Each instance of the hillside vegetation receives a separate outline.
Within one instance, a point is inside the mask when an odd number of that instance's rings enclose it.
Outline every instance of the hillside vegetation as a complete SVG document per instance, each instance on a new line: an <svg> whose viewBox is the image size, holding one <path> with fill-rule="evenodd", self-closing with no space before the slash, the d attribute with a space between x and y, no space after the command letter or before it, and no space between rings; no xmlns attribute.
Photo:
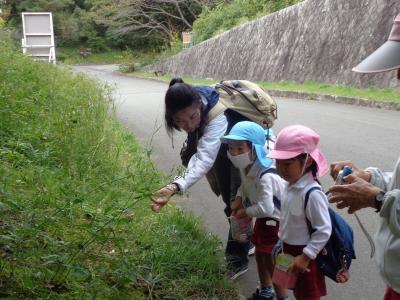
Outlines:
<svg viewBox="0 0 400 300"><path fill-rule="evenodd" d="M229 30L234 27L279 10L289 6L304 1L302 0L235 0L223 2L216 6L211 8L206 7L195 21L193 25L193 29L196 43L198 43L224 32Z"/></svg>
<svg viewBox="0 0 400 300"><path fill-rule="evenodd" d="M158 173L149 159L150 150L143 151L132 137L112 118L112 103L107 89L67 70L44 63L34 62L15 51L5 37L1 35L0 43L0 163L0 297L18 299L167 299L236 299L236 291L225 278L219 241L199 229L198 220L171 207L160 214L153 214L149 208L149 195L168 179Z"/></svg>
<svg viewBox="0 0 400 300"><path fill-rule="evenodd" d="M150 52L163 52L179 41L183 31L195 31L195 42L200 42L238 25L302 1L302 0L160 0L153 1L141 0L114 1L110 0L53 0L49 1L13 0L0 2L0 18L5 18L7 27L15 31L15 36L19 43L22 31L21 12L53 12L54 30L58 47L76 48L83 47L90 47L93 53L103 53L108 51L123 50Z"/></svg>

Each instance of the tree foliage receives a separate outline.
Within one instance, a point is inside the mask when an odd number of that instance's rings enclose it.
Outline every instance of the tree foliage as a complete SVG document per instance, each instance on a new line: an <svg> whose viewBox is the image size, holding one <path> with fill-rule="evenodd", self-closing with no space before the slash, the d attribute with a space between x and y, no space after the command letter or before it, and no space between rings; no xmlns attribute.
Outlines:
<svg viewBox="0 0 400 300"><path fill-rule="evenodd" d="M156 39L161 40L161 44L168 45L179 37L182 31L191 30L193 23L202 10L205 5L214 6L215 0L153 0L120 0L111 2L105 5L95 5L97 11L102 23L109 27L110 31L117 36L125 36L134 35L142 38L146 40L151 39Z"/></svg>
<svg viewBox="0 0 400 300"><path fill-rule="evenodd" d="M181 31L194 31L197 43L242 23L301 1L300 0L164 0L24 0L6 0L6 5L11 8L11 12L6 19L7 24L21 28L20 12L29 12L45 11L52 12L57 46L69 46L90 47L94 51L103 51L109 48L129 49L151 49L157 51L170 47L171 43L180 38Z"/></svg>
<svg viewBox="0 0 400 300"><path fill-rule="evenodd" d="M268 14L303 1L304 0L233 0L226 3L221 3L213 8L205 8L194 23L193 28L196 40L197 43L205 40L230 29L238 25L242 24L251 20Z"/></svg>
<svg viewBox="0 0 400 300"><path fill-rule="evenodd" d="M102 51L109 47L114 48L163 48L179 37L181 31L190 30L194 21L201 12L204 6L213 6L217 0L83 0L40 0L36 1L26 0L9 0L12 10L11 17L9 23L21 26L20 12L29 12L47 11L53 13L54 28L57 44L63 46L86 45L96 51Z"/></svg>

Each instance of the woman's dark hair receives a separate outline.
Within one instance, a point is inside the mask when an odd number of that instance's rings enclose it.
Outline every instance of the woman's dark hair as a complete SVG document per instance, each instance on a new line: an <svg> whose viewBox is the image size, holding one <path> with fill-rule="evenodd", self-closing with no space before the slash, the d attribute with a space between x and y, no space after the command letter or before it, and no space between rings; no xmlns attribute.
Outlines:
<svg viewBox="0 0 400 300"><path fill-rule="evenodd" d="M314 178L319 182L317 178L318 170L318 166L314 159L312 159L312 164L306 169L304 173L311 171ZM307 153L303 153L294 158L297 159L299 159L303 164L306 163Z"/></svg>
<svg viewBox="0 0 400 300"><path fill-rule="evenodd" d="M169 86L170 87L176 83L183 83L185 82L181 79L183 78L174 78L170 81Z"/></svg>
<svg viewBox="0 0 400 300"><path fill-rule="evenodd" d="M196 103L200 106L202 106L202 103L200 95L191 85L184 83L181 78L175 78L170 81L169 87L166 93L165 98L165 120L167 132L170 134L172 133L173 129L180 130L173 122L173 116L179 111L191 106ZM202 124L206 123L203 120L206 116L202 112L201 117L202 119L201 123Z"/></svg>

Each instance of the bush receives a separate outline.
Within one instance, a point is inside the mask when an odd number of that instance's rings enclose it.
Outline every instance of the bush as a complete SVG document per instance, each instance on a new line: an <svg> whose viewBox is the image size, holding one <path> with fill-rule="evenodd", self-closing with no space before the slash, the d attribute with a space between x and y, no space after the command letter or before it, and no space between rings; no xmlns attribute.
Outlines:
<svg viewBox="0 0 400 300"><path fill-rule="evenodd" d="M193 29L196 39L196 44L210 38L218 34L228 30L247 21L260 17L302 1L303 0L234 0L228 4L223 3L223 2L212 9L204 9L203 11L196 20L193 25Z"/></svg>

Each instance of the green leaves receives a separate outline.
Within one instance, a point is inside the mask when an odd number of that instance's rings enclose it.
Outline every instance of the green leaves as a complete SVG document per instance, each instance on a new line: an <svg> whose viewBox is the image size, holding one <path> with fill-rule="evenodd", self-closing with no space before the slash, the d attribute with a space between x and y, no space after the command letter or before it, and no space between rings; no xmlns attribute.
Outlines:
<svg viewBox="0 0 400 300"><path fill-rule="evenodd" d="M302 1L304 0L234 0L227 3L222 2L212 9L203 9L203 11L195 21L193 25L193 29L196 39L196 43L199 43L241 24L284 8Z"/></svg>

